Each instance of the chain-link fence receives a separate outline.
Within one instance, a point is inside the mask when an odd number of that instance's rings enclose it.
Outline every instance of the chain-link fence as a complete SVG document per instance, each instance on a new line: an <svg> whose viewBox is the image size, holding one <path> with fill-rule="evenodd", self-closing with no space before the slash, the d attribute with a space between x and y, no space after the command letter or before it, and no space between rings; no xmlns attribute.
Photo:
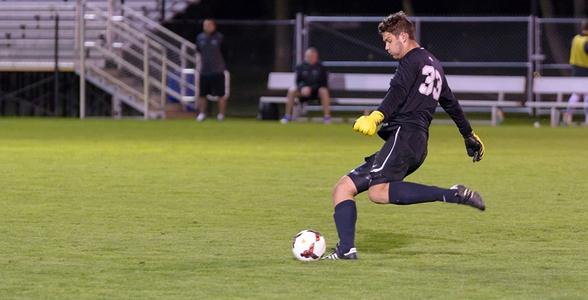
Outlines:
<svg viewBox="0 0 588 300"><path fill-rule="evenodd" d="M255 114L259 97L270 92L266 90L268 73L278 71L293 71L296 64L302 60L304 50L311 45L320 51L321 58L331 72L342 72L391 73L397 64L385 51L377 27L382 17L327 17L298 15L296 19L278 20L217 20L218 30L225 35L225 41L228 51L228 68L231 73L231 95L230 114L251 116ZM533 76L542 75L570 75L569 55L571 40L579 31L582 19L574 19L522 17L413 17L417 40L441 60L448 74L460 74L525 75L531 85ZM200 21L171 21L166 27L193 43L197 33L201 31L202 25ZM150 61L150 77L154 80L161 76L157 61ZM176 54L167 51L167 58L174 64L183 64ZM180 79L181 74L168 70L169 76L180 83L191 79ZM144 22L141 18L132 16L130 11L125 14L137 22ZM142 68L142 61L129 59L138 68ZM188 60L182 68L192 68L194 64ZM133 49L135 53L142 54L142 48ZM529 91L526 99L531 99L532 95ZM88 51L91 59L93 51ZM159 36L161 31L153 34Z"/></svg>
<svg viewBox="0 0 588 300"><path fill-rule="evenodd" d="M295 20L217 20L217 30L224 35L224 41L227 51L227 67L231 75L230 88L230 114L248 116L255 115L259 96L266 92L268 73L275 71L291 71L295 63ZM195 21L178 21L167 24L167 27L178 32L188 40L195 41L196 35L202 29L202 23Z"/></svg>
<svg viewBox="0 0 588 300"><path fill-rule="evenodd" d="M485 67L496 68L515 68L523 69L528 68L529 58L532 46L531 18L520 17L412 17L416 30L416 38L422 46L430 50L448 67L481 68ZM379 17L305 17L304 22L305 26L304 48L312 46L318 49L325 64L334 67L371 67L394 66L398 64L392 61L384 49L382 40L377 31L377 25L383 19ZM471 72L480 72L475 69Z"/></svg>
<svg viewBox="0 0 588 300"><path fill-rule="evenodd" d="M582 19L574 18L537 18L535 28L536 42L535 49L540 60L537 65L537 71L544 75L561 76L561 75L568 76L571 74L571 67L569 63L570 48L573 37L581 32L581 28Z"/></svg>

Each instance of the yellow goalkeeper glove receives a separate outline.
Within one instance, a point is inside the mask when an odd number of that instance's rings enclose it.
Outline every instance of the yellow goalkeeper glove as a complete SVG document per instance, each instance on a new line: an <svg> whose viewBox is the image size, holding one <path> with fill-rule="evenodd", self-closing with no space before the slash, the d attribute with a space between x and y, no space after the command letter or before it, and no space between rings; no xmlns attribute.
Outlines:
<svg viewBox="0 0 588 300"><path fill-rule="evenodd" d="M377 127L384 119L384 116L382 112L375 110L370 115L366 116L362 116L357 119L356 120L353 126L353 130L364 134L370 136L374 135L376 133Z"/></svg>

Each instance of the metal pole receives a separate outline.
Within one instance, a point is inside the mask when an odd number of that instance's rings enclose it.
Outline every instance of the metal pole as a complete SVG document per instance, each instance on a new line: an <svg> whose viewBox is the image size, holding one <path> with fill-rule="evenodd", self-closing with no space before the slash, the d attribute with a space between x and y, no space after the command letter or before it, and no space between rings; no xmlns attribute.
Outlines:
<svg viewBox="0 0 588 300"><path fill-rule="evenodd" d="M165 17L166 7L165 9L166 4L166 0L160 0L160 6L161 4L160 11L160 22L164 23L163 22L165 21Z"/></svg>
<svg viewBox="0 0 588 300"><path fill-rule="evenodd" d="M303 23L302 21L303 27L302 33L303 39L302 50L307 49L309 46L310 27L310 23L304 16L303 18Z"/></svg>
<svg viewBox="0 0 588 300"><path fill-rule="evenodd" d="M302 45L303 39L303 14L301 13L297 13L296 15L295 26L295 60L293 68L302 62L302 55L303 49Z"/></svg>
<svg viewBox="0 0 588 300"><path fill-rule="evenodd" d="M179 82L180 88L180 94L182 98L178 100L182 101L186 95L186 84L185 86L186 78L185 72L186 66L186 44L182 42L181 46L180 57L180 68L181 66L180 75L180 84Z"/></svg>
<svg viewBox="0 0 588 300"><path fill-rule="evenodd" d="M85 0L78 0L79 10L79 20L78 24L79 28L78 31L80 36L79 37L79 68L80 85L79 90L79 109L80 119L85 119L86 85L86 80L85 75L86 71L85 60L85 16Z"/></svg>
<svg viewBox="0 0 588 300"><path fill-rule="evenodd" d="M161 82L161 100L160 98L161 104L160 102L162 110L165 106L166 100L167 78L167 53L166 49L163 49L162 58Z"/></svg>
<svg viewBox="0 0 588 300"><path fill-rule="evenodd" d="M144 119L148 119L149 115L149 60L148 51L149 53L148 43L147 39L144 40L143 53L143 86L144 108Z"/></svg>
<svg viewBox="0 0 588 300"><path fill-rule="evenodd" d="M541 23L539 18L535 16L534 27L534 69L534 75L541 76L542 70L542 64L544 57L542 54L541 43ZM535 115L537 114L538 110L534 108L530 108L529 113ZM539 102L541 101L541 94L536 94L534 101Z"/></svg>
<svg viewBox="0 0 588 300"><path fill-rule="evenodd" d="M55 15L55 24L54 47L54 102L54 115L58 115L60 110L59 99L59 15L57 12Z"/></svg>
<svg viewBox="0 0 588 300"><path fill-rule="evenodd" d="M527 53L528 57L527 62L528 60L527 73L527 94L526 101L529 102L533 100L533 90L532 92L533 84L533 44L534 46L533 39L534 35L533 31L534 27L534 16L528 16L527 33Z"/></svg>
<svg viewBox="0 0 588 300"><path fill-rule="evenodd" d="M113 42L112 35L112 17L114 13L114 0L108 0L108 17L106 21L106 38L107 48L108 50L112 50L112 40Z"/></svg>
<svg viewBox="0 0 588 300"><path fill-rule="evenodd" d="M415 31L416 39L420 44L421 40L421 22L420 18L416 17L414 18L415 22Z"/></svg>

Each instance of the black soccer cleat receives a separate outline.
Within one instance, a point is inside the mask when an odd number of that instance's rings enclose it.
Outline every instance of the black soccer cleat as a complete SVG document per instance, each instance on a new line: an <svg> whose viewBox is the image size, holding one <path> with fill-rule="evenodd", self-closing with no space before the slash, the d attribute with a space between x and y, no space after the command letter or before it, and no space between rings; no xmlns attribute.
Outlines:
<svg viewBox="0 0 588 300"><path fill-rule="evenodd" d="M343 254L339 254L336 248L329 254L325 255L320 259L323 260L356 260L358 259L357 252L356 248L351 248L348 252Z"/></svg>
<svg viewBox="0 0 588 300"><path fill-rule="evenodd" d="M459 204L468 205L483 211L485 210L485 204L481 196L478 192L471 190L463 185L454 185L449 189L456 190Z"/></svg>

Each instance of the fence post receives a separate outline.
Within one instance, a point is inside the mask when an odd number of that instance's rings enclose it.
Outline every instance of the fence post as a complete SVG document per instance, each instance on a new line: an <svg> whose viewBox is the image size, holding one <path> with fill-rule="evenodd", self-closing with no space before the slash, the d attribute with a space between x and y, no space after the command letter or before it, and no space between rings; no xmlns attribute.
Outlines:
<svg viewBox="0 0 588 300"><path fill-rule="evenodd" d="M296 13L295 28L295 65L302 63L302 59L303 47L302 45L303 41L303 18L304 18L302 13Z"/></svg>
<svg viewBox="0 0 588 300"><path fill-rule="evenodd" d="M80 119L85 119L86 85L86 80L85 75L86 71L85 60L85 0L78 0L79 14L78 16L79 20L78 24L79 42L79 76L80 80L79 93L79 111Z"/></svg>
<svg viewBox="0 0 588 300"><path fill-rule="evenodd" d="M421 43L420 37L421 39L421 21L419 17L414 17L415 23L415 33L417 42Z"/></svg>
<svg viewBox="0 0 588 300"><path fill-rule="evenodd" d="M533 48L534 44L533 40L534 36L534 16L528 16L527 33L527 53L528 57L527 66L527 93L526 102L531 102L533 99L533 56Z"/></svg>
<svg viewBox="0 0 588 300"><path fill-rule="evenodd" d="M144 108L144 119L148 119L149 117L149 48L147 39L144 39L143 52L143 86Z"/></svg>
<svg viewBox="0 0 588 300"><path fill-rule="evenodd" d="M534 67L534 71L533 78L536 75L541 76L542 71L542 67L541 65L544 58L542 54L541 43L541 25L540 18L534 16L534 49L533 53L534 55L533 59ZM533 115L537 115L538 109L536 108L530 108L529 113ZM541 95L535 95L534 101L539 102L541 101Z"/></svg>
<svg viewBox="0 0 588 300"><path fill-rule="evenodd" d="M59 15L57 12L55 15L55 20L54 43L54 115L59 115L60 110L59 99Z"/></svg>
<svg viewBox="0 0 588 300"><path fill-rule="evenodd" d="M162 24L165 20L166 10L166 0L161 0L159 1L160 5L160 21Z"/></svg>
<svg viewBox="0 0 588 300"><path fill-rule="evenodd" d="M186 44L182 42L180 52L180 83L179 81L180 89L180 93L181 99L178 100L183 101L185 96L186 96L186 84L185 86L186 78L185 72L186 66Z"/></svg>
<svg viewBox="0 0 588 300"><path fill-rule="evenodd" d="M166 108L165 107L166 100L167 78L167 53L166 49L164 49L162 55L162 61L161 82L161 100L160 98L161 103L160 104L162 109Z"/></svg>
<svg viewBox="0 0 588 300"><path fill-rule="evenodd" d="M108 13L106 23L106 39L107 49L111 51L112 49L112 19L114 12L114 0L108 0Z"/></svg>
<svg viewBox="0 0 588 300"><path fill-rule="evenodd" d="M302 21L302 50L300 54L302 59L303 51L309 47L309 43L310 27L309 22L307 22L307 19L303 16Z"/></svg>

